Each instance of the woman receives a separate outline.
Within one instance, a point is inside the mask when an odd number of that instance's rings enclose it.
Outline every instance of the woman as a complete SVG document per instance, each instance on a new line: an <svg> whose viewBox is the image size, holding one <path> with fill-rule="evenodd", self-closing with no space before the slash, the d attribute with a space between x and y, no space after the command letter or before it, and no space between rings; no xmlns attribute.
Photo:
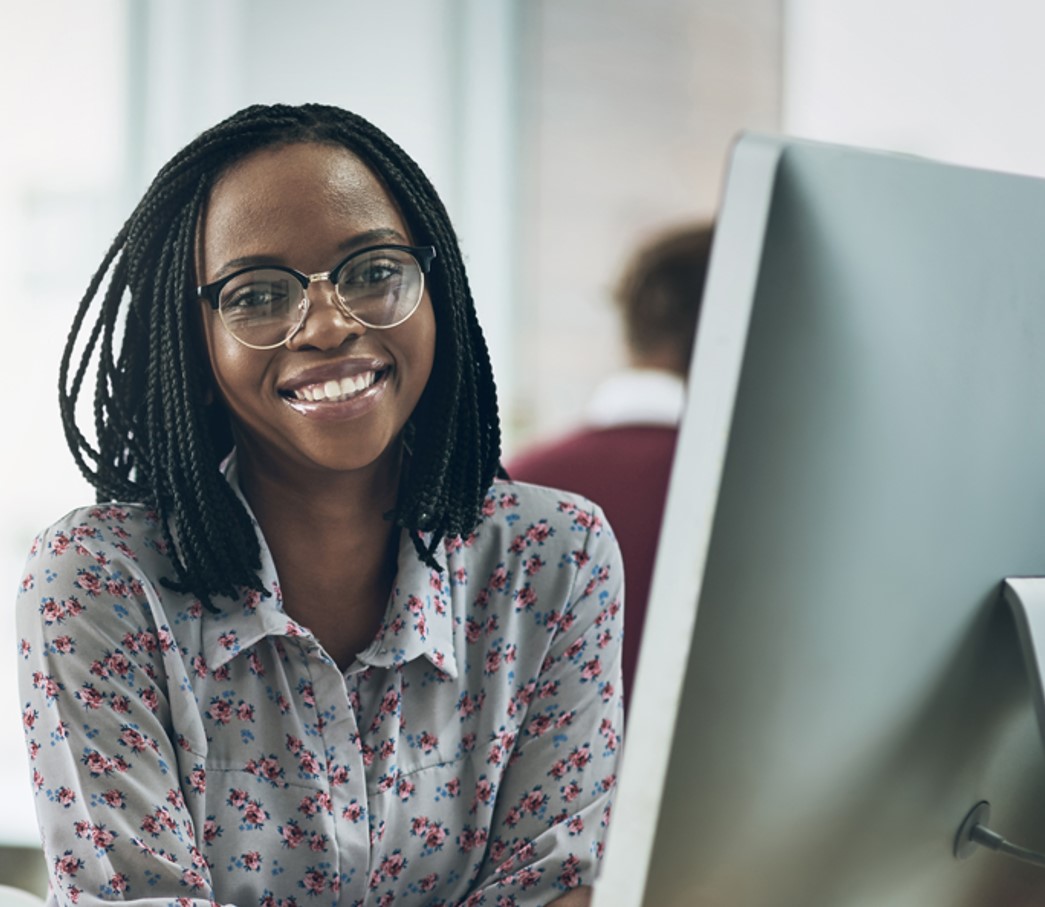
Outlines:
<svg viewBox="0 0 1045 907"><path fill-rule="evenodd" d="M414 163L373 125L336 107L250 107L201 135L161 171L111 248L80 307L62 365L62 411L72 451L104 503L74 511L37 537L18 604L24 720L41 831L51 876L51 903L89 905L118 900L144 905L497 904L584 903L601 853L619 753L620 555L599 510L584 499L498 480L499 432L491 371L452 228L433 188ZM87 370L96 361L94 446L75 423L75 409Z"/></svg>

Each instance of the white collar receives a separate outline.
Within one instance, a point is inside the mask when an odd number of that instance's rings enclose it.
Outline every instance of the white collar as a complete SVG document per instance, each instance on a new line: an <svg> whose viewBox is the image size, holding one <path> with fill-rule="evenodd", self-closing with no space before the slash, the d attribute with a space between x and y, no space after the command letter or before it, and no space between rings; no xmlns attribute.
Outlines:
<svg viewBox="0 0 1045 907"><path fill-rule="evenodd" d="M585 410L585 423L601 428L632 424L676 426L680 421L685 403L685 386L682 377L668 370L629 368L613 374L598 385Z"/></svg>

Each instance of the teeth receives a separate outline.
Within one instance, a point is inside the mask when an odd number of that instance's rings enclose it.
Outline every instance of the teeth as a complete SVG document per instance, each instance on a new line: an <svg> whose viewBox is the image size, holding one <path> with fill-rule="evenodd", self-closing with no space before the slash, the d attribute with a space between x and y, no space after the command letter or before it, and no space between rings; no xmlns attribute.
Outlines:
<svg viewBox="0 0 1045 907"><path fill-rule="evenodd" d="M312 402L321 401L339 401L358 393L371 386L376 381L376 374L373 370L353 377L345 377L340 380L329 380L322 384L311 385L297 389L292 393L294 397Z"/></svg>

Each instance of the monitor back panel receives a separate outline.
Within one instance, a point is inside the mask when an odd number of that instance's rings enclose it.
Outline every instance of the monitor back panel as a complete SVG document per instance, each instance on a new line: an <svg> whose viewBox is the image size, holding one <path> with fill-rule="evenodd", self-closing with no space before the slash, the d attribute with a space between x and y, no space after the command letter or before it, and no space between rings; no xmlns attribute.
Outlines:
<svg viewBox="0 0 1045 907"><path fill-rule="evenodd" d="M992 802L992 827L1020 844L1045 850L1045 755L1011 619L999 599L999 581L1010 575L1045 575L1045 181L955 167L902 156L750 135L736 144L722 206L632 705L621 786L595 907L638 904L749 907L911 907L1041 903L1045 871L985 851L959 862L951 851L960 820L978 799Z"/></svg>

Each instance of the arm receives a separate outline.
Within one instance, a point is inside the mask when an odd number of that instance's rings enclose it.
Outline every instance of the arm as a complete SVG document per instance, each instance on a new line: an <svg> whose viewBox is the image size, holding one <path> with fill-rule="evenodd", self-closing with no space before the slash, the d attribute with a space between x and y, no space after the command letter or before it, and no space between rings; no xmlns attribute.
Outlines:
<svg viewBox="0 0 1045 907"><path fill-rule="evenodd" d="M622 596L623 574L618 546L597 508L592 512L575 512L574 519L589 531L572 533L568 556L578 565L566 601L543 603L555 612L555 628L534 686L534 692L497 794L486 861L469 901L500 905L546 905L560 898L562 907L586 903L602 851L616 779L621 721L620 643L623 623Z"/></svg>
<svg viewBox="0 0 1045 907"><path fill-rule="evenodd" d="M175 743L170 738L169 692L178 688L167 679L182 666L168 629L156 621L155 591L131 558L122 555L105 537L105 527L83 524L84 533L54 532L38 539L28 562L17 604L17 622L21 645L19 683L38 820L56 903L91 907L117 899L142 906L214 907L208 868L196 846L196 833L181 792Z"/></svg>

